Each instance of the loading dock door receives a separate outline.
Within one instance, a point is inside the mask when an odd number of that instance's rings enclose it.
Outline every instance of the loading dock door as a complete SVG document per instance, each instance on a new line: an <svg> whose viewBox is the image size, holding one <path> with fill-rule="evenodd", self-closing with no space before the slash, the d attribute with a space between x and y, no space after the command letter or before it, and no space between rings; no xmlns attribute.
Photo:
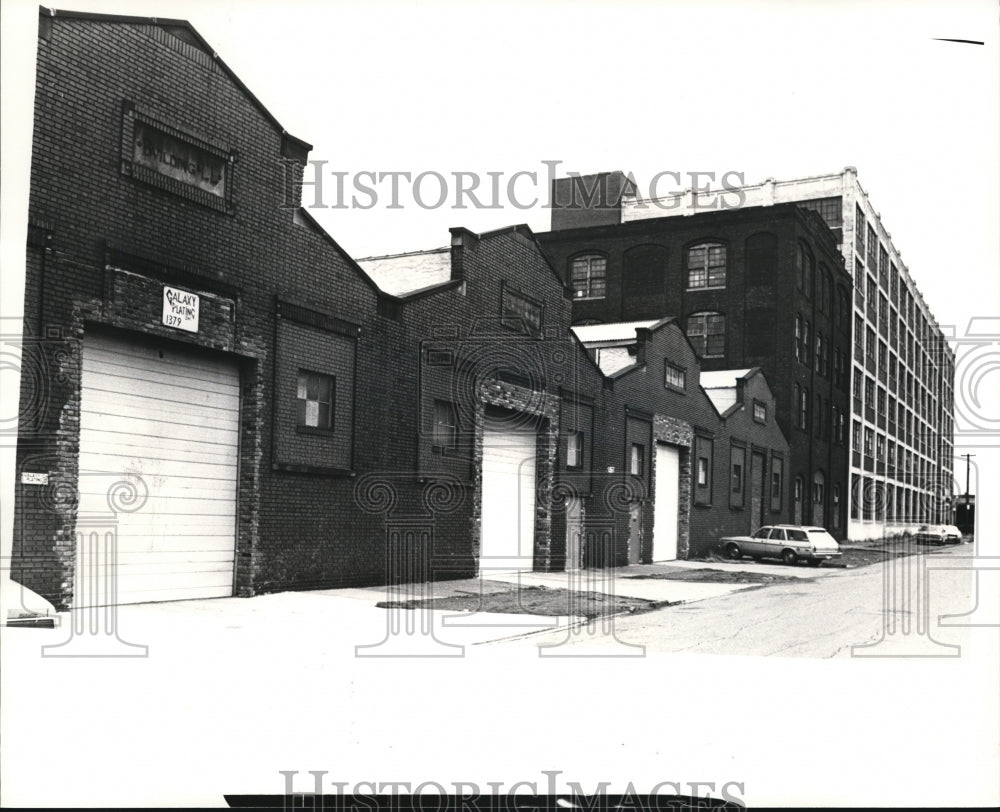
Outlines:
<svg viewBox="0 0 1000 812"><path fill-rule="evenodd" d="M536 432L532 429L511 426L503 421L488 418L484 430L482 473L482 538L480 566L483 571L529 571L533 570L535 487Z"/></svg>
<svg viewBox="0 0 1000 812"><path fill-rule="evenodd" d="M132 337L87 335L83 343L76 584L74 606L86 606L229 596L233 595L239 408L239 372L234 362L166 342L155 343ZM115 567L110 559L112 543L117 546Z"/></svg>
<svg viewBox="0 0 1000 812"><path fill-rule="evenodd" d="M656 448L655 483L654 494L655 495L652 561L676 560L678 545L679 500L679 448L657 443Z"/></svg>

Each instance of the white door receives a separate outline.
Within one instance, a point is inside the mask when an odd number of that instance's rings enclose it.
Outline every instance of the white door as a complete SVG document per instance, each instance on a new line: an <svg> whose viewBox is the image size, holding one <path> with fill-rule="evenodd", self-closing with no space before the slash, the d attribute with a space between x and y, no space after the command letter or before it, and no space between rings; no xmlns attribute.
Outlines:
<svg viewBox="0 0 1000 812"><path fill-rule="evenodd" d="M673 560L677 558L678 541L679 499L679 449L673 446L656 444L654 504L653 550L652 561Z"/></svg>
<svg viewBox="0 0 1000 812"><path fill-rule="evenodd" d="M482 539L480 561L481 571L528 571L533 570L535 487L536 432L532 429L506 426L503 421L487 420L484 430L482 473Z"/></svg>
<svg viewBox="0 0 1000 812"><path fill-rule="evenodd" d="M86 335L83 347L82 391L79 463L78 552L75 606L84 606L232 596L236 526L237 460L240 395L237 364L190 349L133 338Z"/></svg>

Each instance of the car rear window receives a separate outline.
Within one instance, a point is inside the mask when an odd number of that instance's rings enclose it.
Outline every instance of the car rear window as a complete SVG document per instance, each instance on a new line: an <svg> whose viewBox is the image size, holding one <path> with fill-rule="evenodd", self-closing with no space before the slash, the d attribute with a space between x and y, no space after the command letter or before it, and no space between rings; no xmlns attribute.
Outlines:
<svg viewBox="0 0 1000 812"><path fill-rule="evenodd" d="M809 531L810 535L811 535L828 540L834 542L836 541L826 530L822 529L814 529Z"/></svg>
<svg viewBox="0 0 1000 812"><path fill-rule="evenodd" d="M789 540L803 541L807 541L808 539L806 532L801 530L790 529L787 531Z"/></svg>

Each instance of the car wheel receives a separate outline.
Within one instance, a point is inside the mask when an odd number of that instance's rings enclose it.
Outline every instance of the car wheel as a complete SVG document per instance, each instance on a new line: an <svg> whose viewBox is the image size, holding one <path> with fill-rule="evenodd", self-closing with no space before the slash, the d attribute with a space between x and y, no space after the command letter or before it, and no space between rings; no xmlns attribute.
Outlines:
<svg viewBox="0 0 1000 812"><path fill-rule="evenodd" d="M727 545L725 552L728 558L731 559L741 559L742 553L738 545L734 543L731 543Z"/></svg>
<svg viewBox="0 0 1000 812"><path fill-rule="evenodd" d="M809 559L807 562L808 565L814 567L818 567L822 564L822 560L818 559Z"/></svg>
<svg viewBox="0 0 1000 812"><path fill-rule="evenodd" d="M789 549L785 549L782 554L782 558L783 562L787 565L793 565L797 563L798 559L797 555L793 550Z"/></svg>

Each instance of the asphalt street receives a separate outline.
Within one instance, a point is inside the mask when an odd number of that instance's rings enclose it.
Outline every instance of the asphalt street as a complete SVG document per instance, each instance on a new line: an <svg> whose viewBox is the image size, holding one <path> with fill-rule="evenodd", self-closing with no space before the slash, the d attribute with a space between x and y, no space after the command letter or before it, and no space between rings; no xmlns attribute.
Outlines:
<svg viewBox="0 0 1000 812"><path fill-rule="evenodd" d="M526 645L550 647L588 647L597 651L642 644L650 652L673 652L822 658L860 656L960 656L960 647L968 638L968 625L958 617L973 610L978 599L971 544L928 549L926 553L851 570L824 572L822 577L734 592L726 595L636 615L621 615L607 622L497 643L491 645ZM718 566L753 569L753 563Z"/></svg>

